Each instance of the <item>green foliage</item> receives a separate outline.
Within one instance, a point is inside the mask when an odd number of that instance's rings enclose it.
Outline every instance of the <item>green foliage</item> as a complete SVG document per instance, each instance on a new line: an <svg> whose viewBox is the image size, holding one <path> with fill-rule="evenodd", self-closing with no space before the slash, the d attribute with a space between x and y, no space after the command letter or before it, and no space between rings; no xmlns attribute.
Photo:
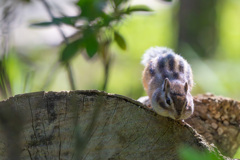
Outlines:
<svg viewBox="0 0 240 160"><path fill-rule="evenodd" d="M240 159L240 147L239 147L236 153L233 158Z"/></svg>
<svg viewBox="0 0 240 160"><path fill-rule="evenodd" d="M60 56L60 61L65 62L69 62L71 58L81 50L86 49L87 54L91 59L96 53L100 53L99 48L100 49L102 44L106 44L106 42L113 42L112 36L106 36L106 30L113 32L109 35L114 34L114 41L116 41L118 45L121 49L125 50L127 47L124 37L115 29L119 22L123 19L125 15L128 15L134 12L143 11L152 11L146 6L142 5L123 7L127 0L119 0L115 1L111 0L108 1L104 0L80 0L75 4L80 7L81 11L80 15L74 16L68 16L57 18L53 18L52 22L44 22L32 24L32 26L47 27L53 25L57 25L64 24L69 25L73 27L78 30L77 35L82 35L78 39L71 42L64 48ZM111 8L109 13L103 10L108 7ZM79 21L85 22L80 26L76 26ZM105 57L107 53L101 53Z"/></svg>
<svg viewBox="0 0 240 160"><path fill-rule="evenodd" d="M132 6L127 6L126 4L127 0L79 0L76 4L80 9L81 11L79 15L72 17L66 16L58 18L51 15L53 21L49 22L44 22L32 24L32 26L47 27L51 25L57 25L59 28L61 24L69 25L78 31L71 37L78 37L77 39L71 38L65 40L67 44L60 54L60 61L67 65L70 61L79 51L83 52L85 51L89 58L91 58L98 53L99 56L103 62L104 65L105 81L102 89L105 90L108 79L109 69L109 65L111 60L110 56L109 47L112 42L116 41L117 45L122 49L126 51L127 45L124 38L116 29L119 23L124 17L126 15L128 15L134 12L142 11L146 12L151 11L148 7L142 5ZM46 1L43 1L49 11L49 7ZM81 22L81 25L78 23Z"/></svg>
<svg viewBox="0 0 240 160"><path fill-rule="evenodd" d="M199 54L192 46L182 41L178 42L178 38L179 25L177 20L179 9L178 3L173 3L169 6L167 0L162 4L160 0L161 9L153 14L136 14L131 16L131 18L126 18L130 13L131 8L138 8L135 6L127 6L127 0L115 0L114 2L110 1L106 1L105 6L101 8L101 16L95 20L91 20L80 14L73 16L67 16L55 17L50 21L34 26L44 27L68 25L77 29L77 38L69 37L69 43L65 44L58 48L44 49L40 49L38 45L31 46L24 48L16 49L27 54L25 56L31 56L33 52L37 52L34 56L38 58L32 59L32 63L41 64L39 70L34 70L26 74L31 67L22 68L23 64L19 64L21 60L16 57L9 58L3 69L7 68L7 72L2 72L3 77L7 78L6 73L11 73L9 79L13 95L25 92L44 90L67 90L71 89L67 84L67 74L59 64L55 66L53 61L59 60L65 64L69 61L73 67L73 74L76 79L78 89L101 89L104 77L104 70L99 66L103 64L100 60L107 62L111 58L108 49L112 42L111 50L115 53L129 53L114 55L114 65L110 65L110 71L115 75L109 75L108 92L116 93L132 97L136 99L144 93L141 83L141 74L143 66L139 65L140 58L146 49L152 46L166 46L174 49L188 60L193 69L195 84L192 94L196 94L210 92L216 94L239 99L240 76L239 73L239 32L239 23L238 18L240 0L217 1L216 8L211 8L211 12L216 10L217 22L217 29L219 40L218 46L216 52L209 52L205 60L194 56ZM85 57L81 57L80 53L88 53L82 37L86 37L88 33L85 33L88 27L93 28L87 32L94 32L98 44L96 53L91 52L90 56L94 56L94 61L88 62ZM115 37L115 30L122 36L126 44L127 49L123 50L119 45ZM19 10L11 9L15 12L3 12L9 14L10 18L8 22L2 22L3 26L15 21L12 17ZM210 45L207 40L212 34L199 34L203 36L196 39ZM29 73L33 73L39 78L27 78ZM56 13L59 10L52 5L50 8ZM32 85L26 86L27 90L23 89L25 81ZM124 25L120 26L118 22L125 18ZM208 14L204 14L203 19L211 19ZM177 46L178 43L185 44L180 50ZM85 10L84 5L78 6L81 10ZM15 58L17 62L8 63ZM55 52L60 52L59 55L51 54ZM46 75L49 75L49 80L45 80ZM201 16L193 14L191 17ZM201 33L207 32L205 30L201 30ZM4 95L2 89L0 95ZM1 83L9 84L7 81ZM5 27L9 29L15 27ZM9 97L12 94L7 93ZM215 54L216 57L210 56ZM7 3L7 0L2 1ZM46 59L41 59L46 56ZM8 16L3 14L1 16Z"/></svg>
<svg viewBox="0 0 240 160"><path fill-rule="evenodd" d="M217 150L215 149L213 153L213 151L211 152L207 151L201 152L189 147L183 146L185 147L183 147L178 151L180 151L179 154L181 159L184 160L224 160L224 158L220 155L219 154Z"/></svg>
<svg viewBox="0 0 240 160"><path fill-rule="evenodd" d="M72 26L74 26L74 25L76 22L78 18L79 17L74 16L70 16L68 17L64 17L56 18L54 17L52 21L46 22L34 23L30 25L33 27L47 27L58 24L64 24Z"/></svg>
<svg viewBox="0 0 240 160"><path fill-rule="evenodd" d="M118 45L121 49L126 50L127 46L126 48L126 43L122 35L120 34L116 31L114 33L114 39L117 43Z"/></svg>
<svg viewBox="0 0 240 160"><path fill-rule="evenodd" d="M0 94L1 98L5 98L9 96L9 94L10 96L12 91L9 78L9 74L8 74L6 69L7 61L5 56L2 56L0 59Z"/></svg>
<svg viewBox="0 0 240 160"><path fill-rule="evenodd" d="M81 9L81 17L84 17L88 19L89 21L97 19L95 18L97 17L102 17L104 13L103 10L106 5L107 2L104 0L79 0L77 3L77 4Z"/></svg>
<svg viewBox="0 0 240 160"><path fill-rule="evenodd" d="M98 49L98 42L95 35L93 34L92 33L89 37L88 36L86 40L85 38L85 45L88 56L91 58L95 55Z"/></svg>
<svg viewBox="0 0 240 160"><path fill-rule="evenodd" d="M146 6L142 5L138 5L134 6L128 7L126 11L124 11L124 13L129 14L131 14L133 12L143 11L146 12L153 11L151 9Z"/></svg>
<svg viewBox="0 0 240 160"><path fill-rule="evenodd" d="M219 44L216 52L219 59L225 60L227 59L232 60L238 62L240 58L240 47L239 43L240 39L240 23L239 19L240 11L240 1L238 0L228 0L226 1L219 1L216 7L218 15L217 28L219 36L218 41Z"/></svg>
<svg viewBox="0 0 240 160"><path fill-rule="evenodd" d="M14 95L23 93L30 92L33 87L33 79L35 75L35 72L36 66L33 61L33 60L26 56L20 53L18 53L14 51L10 51L8 54L1 57L0 62L0 99L4 99Z"/></svg>
<svg viewBox="0 0 240 160"><path fill-rule="evenodd" d="M69 61L77 52L80 47L80 46L82 43L82 41L81 40L77 40L75 41L74 41L67 45L62 52L61 56L60 57L60 61L65 62Z"/></svg>
<svg viewBox="0 0 240 160"><path fill-rule="evenodd" d="M54 23L52 22L39 22L41 23L35 23L30 25L33 27L48 27L52 25L54 25Z"/></svg>

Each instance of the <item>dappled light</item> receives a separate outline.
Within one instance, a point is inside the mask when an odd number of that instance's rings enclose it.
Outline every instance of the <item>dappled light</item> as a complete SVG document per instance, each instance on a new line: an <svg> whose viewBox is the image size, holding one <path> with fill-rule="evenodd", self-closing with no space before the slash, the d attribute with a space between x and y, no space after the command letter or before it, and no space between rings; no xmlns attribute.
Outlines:
<svg viewBox="0 0 240 160"><path fill-rule="evenodd" d="M178 42L178 12L179 4L177 1L169 2L158 2L142 4L154 10L144 14L145 7L142 12L132 14L123 18L120 23L114 26L116 32L112 35L108 29L104 31L108 36L115 37L115 42L111 44L109 42L108 52L111 52L111 64L107 72L109 77L107 81L108 86L107 91L130 96L136 98L144 94L141 84L141 73L142 67L139 63L142 55L146 49L152 46L166 46L172 48L178 53L186 58L192 65L196 83L193 90L194 94L209 92L220 95L229 96L239 99L239 95L238 90L240 77L238 73L238 66L240 49L238 44L240 29L237 21L240 6L239 1L230 0L216 2L215 10L215 16L216 36L220 38L214 42L216 49L210 52L206 52L204 58L202 50L196 50L196 46L192 46L184 42ZM32 4L32 6L28 3L20 3L24 13L17 9L19 15L28 17L27 19L19 17L15 12L14 18L21 29L13 25L9 31L9 39L7 53L9 57L5 58L8 62L7 69L10 77L12 92L13 95L30 91L47 90L68 90L72 88L69 86L68 73L58 63L59 57L62 53L60 60L71 62L76 89L103 89L104 77L104 68L101 63L101 54L90 59L84 56L84 51L78 50L78 42L73 41L66 49L63 44L59 47L52 47L48 45L55 41L60 43L63 39L58 31L57 27L51 26L50 18L43 4L39 3ZM77 21L77 8L71 3L64 3L66 7L61 7L66 14L72 6L75 12L71 11L69 17L65 14L66 18L58 18L60 11L52 5L57 2L51 2L50 7L55 10L56 21L51 23L61 23L61 27L65 36L70 36L74 40L82 35L68 25L81 25L82 21ZM90 36L90 39L85 43L90 45L87 53L92 57L97 52L95 43L95 38ZM35 34L37 39L31 46L32 38L26 34L26 39L22 38L22 42L18 42L20 37L15 38L15 34L22 37L21 33L24 27L24 33ZM27 15L31 12L31 7L40 9L34 19ZM1 35L2 47L6 49L6 33ZM4 20L2 17L1 24L2 32L4 32ZM208 42L204 47L211 46L213 42ZM208 39L208 37L199 37L204 41ZM79 33L74 37L69 35L74 33ZM111 9L105 9L108 13L112 11ZM44 39L54 39L51 41L44 41ZM89 14L84 12L83 18ZM3 14L6 8L1 8ZM72 55L78 53L69 61ZM110 62L105 60L105 66ZM206 19L211 18L204 14ZM93 19L98 13L95 15L91 14ZM141 6L138 1L136 5ZM27 61L32 62L31 66ZM42 14L46 18L41 18ZM44 23L40 21L46 19ZM12 66L12 61L16 62ZM33 26L33 20L36 27ZM49 32L47 35L43 32ZM83 37L86 37L85 32ZM207 36L208 34L202 33ZM45 28L39 28L41 26ZM24 85L20 84L27 83Z"/></svg>
<svg viewBox="0 0 240 160"><path fill-rule="evenodd" d="M142 86L142 72L144 67L140 63L143 54L149 47L164 46L172 49L186 59L192 67L194 80L193 95L205 93L211 93L240 100L240 4L240 0L217 0L205 1L187 0L182 2L178 0L152 0L148 1L126 0L80 0L76 1L58 0L49 1L45 0L34 1L30 0L19 0L15 3L11 0L2 0L0 4L0 99L3 100L18 94L41 91L86 90L95 89L126 96L136 99L146 94ZM234 157L240 158L240 150Z"/></svg>

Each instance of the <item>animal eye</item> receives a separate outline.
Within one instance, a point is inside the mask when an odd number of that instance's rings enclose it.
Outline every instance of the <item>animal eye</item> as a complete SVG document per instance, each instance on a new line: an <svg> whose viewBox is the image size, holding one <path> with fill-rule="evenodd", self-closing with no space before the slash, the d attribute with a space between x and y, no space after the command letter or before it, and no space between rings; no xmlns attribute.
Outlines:
<svg viewBox="0 0 240 160"><path fill-rule="evenodd" d="M169 105L171 105L171 102L169 98L167 96L166 101L166 103Z"/></svg>

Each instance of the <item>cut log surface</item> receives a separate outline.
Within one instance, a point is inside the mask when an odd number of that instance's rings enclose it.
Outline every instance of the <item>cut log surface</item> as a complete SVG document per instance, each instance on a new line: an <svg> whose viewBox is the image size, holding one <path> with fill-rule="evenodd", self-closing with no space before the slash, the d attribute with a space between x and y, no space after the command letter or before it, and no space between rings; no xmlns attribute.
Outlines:
<svg viewBox="0 0 240 160"><path fill-rule="evenodd" d="M179 159L178 154L178 148L184 145L201 150L207 149L212 152L215 148L209 144L191 127L187 124L181 123L165 117L162 117L147 109L139 102L123 96L96 91L73 91L69 92L41 92L25 94L12 97L5 101L0 102L0 159L29 159L100 159L133 159L144 160L148 159L175 160Z"/></svg>

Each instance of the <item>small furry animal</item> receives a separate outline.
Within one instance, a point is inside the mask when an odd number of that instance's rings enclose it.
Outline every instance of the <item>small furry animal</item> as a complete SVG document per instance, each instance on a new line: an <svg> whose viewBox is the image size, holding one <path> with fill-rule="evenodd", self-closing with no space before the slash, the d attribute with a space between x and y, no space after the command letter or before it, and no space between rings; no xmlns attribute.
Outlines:
<svg viewBox="0 0 240 160"><path fill-rule="evenodd" d="M177 120L181 120L189 118L192 114L194 110L193 98L190 92L193 86L193 77L191 68L187 61L182 57L174 52L170 49L165 47L155 47L147 50L143 56L142 63L145 67L142 77L143 85L146 92L149 97L150 102L153 109L157 114Z"/></svg>

